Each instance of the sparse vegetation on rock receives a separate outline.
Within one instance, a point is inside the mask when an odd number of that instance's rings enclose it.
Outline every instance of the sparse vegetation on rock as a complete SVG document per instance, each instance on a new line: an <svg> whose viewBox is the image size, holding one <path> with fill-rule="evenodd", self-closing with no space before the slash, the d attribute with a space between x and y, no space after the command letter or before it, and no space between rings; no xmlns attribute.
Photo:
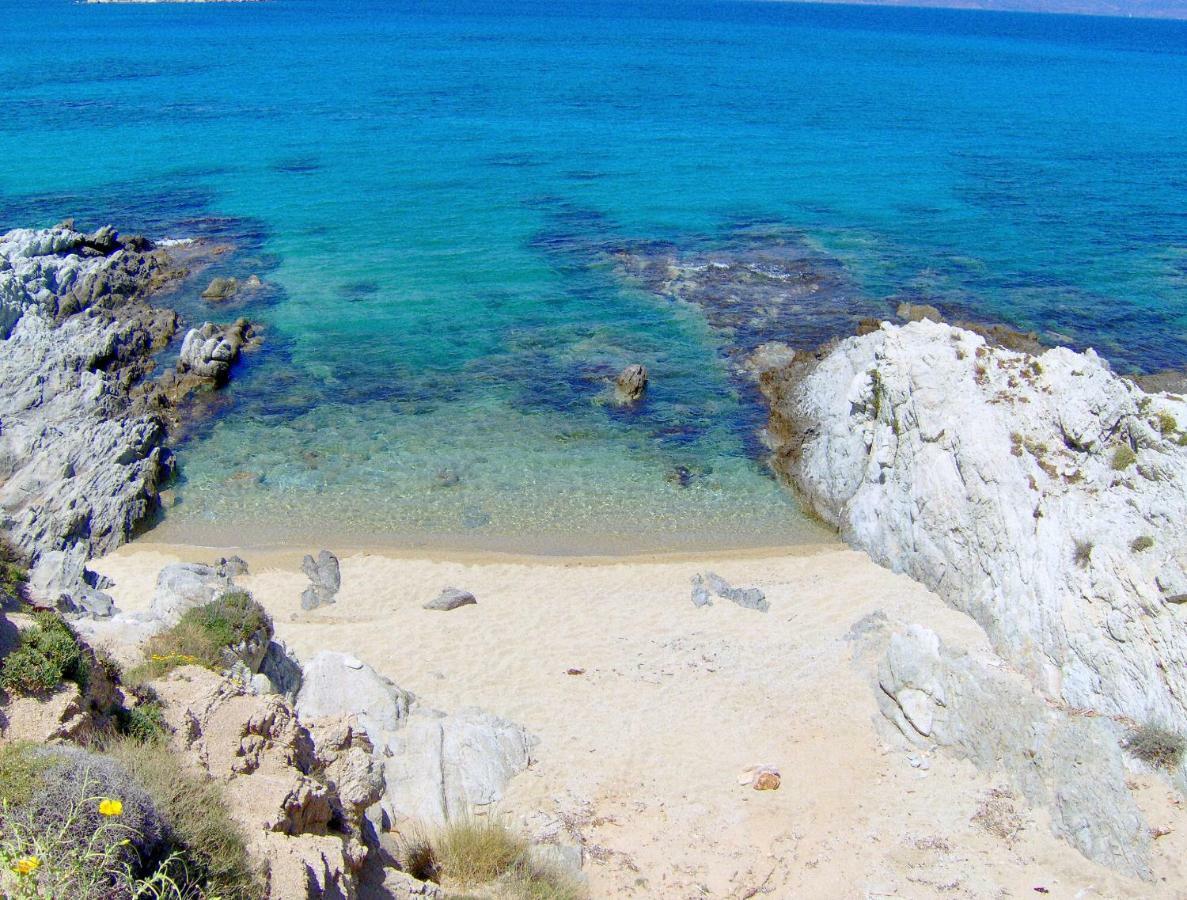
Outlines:
<svg viewBox="0 0 1187 900"><path fill-rule="evenodd" d="M145 647L145 662L128 673L125 680L132 685L160 677L181 665L198 665L220 672L234 663L229 657L231 649L244 643L261 633L271 634L271 621L263 607L245 591L230 591L210 603L187 611L173 627L150 638Z"/></svg>
<svg viewBox="0 0 1187 900"><path fill-rule="evenodd" d="M1133 756L1156 768L1172 770L1180 766L1187 751L1187 740L1180 733L1159 725L1147 724L1133 729L1126 738L1124 744L1125 749Z"/></svg>
<svg viewBox="0 0 1187 900"><path fill-rule="evenodd" d="M24 590L27 579L27 572L18 553L4 537L0 536L0 606L6 602L21 601L24 597Z"/></svg>
<svg viewBox="0 0 1187 900"><path fill-rule="evenodd" d="M1126 444L1122 444L1115 449L1111 459L1111 466L1116 471L1123 471L1135 464L1137 458L1133 449Z"/></svg>

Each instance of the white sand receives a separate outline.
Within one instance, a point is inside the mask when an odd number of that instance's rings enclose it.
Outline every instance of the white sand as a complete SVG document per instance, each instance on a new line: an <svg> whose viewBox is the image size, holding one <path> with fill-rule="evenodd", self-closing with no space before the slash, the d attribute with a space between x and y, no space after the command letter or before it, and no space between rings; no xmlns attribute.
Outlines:
<svg viewBox="0 0 1187 900"><path fill-rule="evenodd" d="M880 727L870 674L875 663L844 636L861 616L881 608L894 624L924 621L949 642L987 652L981 629L920 586L875 566L863 554L831 546L806 550L661 559L571 560L482 557L448 560L359 553L342 559L343 585L337 604L308 613L300 611L300 553L244 553L253 574L240 580L274 615L278 634L305 659L320 649L348 650L437 708L480 706L523 724L540 738L535 765L515 781L500 810L529 833L583 844L594 897L1025 897L1045 886L1053 897L1187 897L1187 831L1169 786L1151 775L1133 783L1152 825L1177 829L1156 842L1156 883L1129 882L1088 861L1049 834L1044 813L1016 801L1026 825L1013 842L993 835L971 820L994 782L965 763L937 754L922 772ZM111 591L123 609L146 608L158 569L179 559L210 561L233 550L130 545L94 566L117 582ZM690 603L690 577L708 568L740 586L760 586L772 604L767 615L719 601L699 610ZM736 783L740 769L761 762L777 766L784 776L781 790L760 793ZM473 591L480 604L450 612L424 611L420 606L448 585Z"/></svg>

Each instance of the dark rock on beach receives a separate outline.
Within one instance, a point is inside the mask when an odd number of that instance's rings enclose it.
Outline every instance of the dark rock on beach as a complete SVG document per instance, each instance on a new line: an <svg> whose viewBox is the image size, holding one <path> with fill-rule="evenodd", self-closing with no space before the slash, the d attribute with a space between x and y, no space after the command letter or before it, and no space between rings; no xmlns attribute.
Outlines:
<svg viewBox="0 0 1187 900"><path fill-rule="evenodd" d="M309 611L323 605L336 603L336 596L341 586L340 566L337 557L328 550L321 550L316 560L310 555L305 556L302 563L302 570L312 583L304 591L301 599L302 609Z"/></svg>
<svg viewBox="0 0 1187 900"><path fill-rule="evenodd" d="M463 606L477 604L477 600L472 593L454 588L446 588L439 596L425 604L423 608L427 610L450 611Z"/></svg>

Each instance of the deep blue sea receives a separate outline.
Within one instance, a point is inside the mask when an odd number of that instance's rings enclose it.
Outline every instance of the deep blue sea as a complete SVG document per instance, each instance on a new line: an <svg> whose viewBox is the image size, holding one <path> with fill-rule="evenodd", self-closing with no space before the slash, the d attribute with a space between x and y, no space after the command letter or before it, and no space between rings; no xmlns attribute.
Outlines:
<svg viewBox="0 0 1187 900"><path fill-rule="evenodd" d="M684 248L744 247L787 235L839 266L851 291L889 316L902 296L1040 332L1050 340L1095 347L1125 372L1187 365L1187 23L906 9L737 2L294 0L236 4L80 5L62 0L0 0L0 229L75 218L170 237L210 235L237 247L213 274L259 274L268 287L222 310L204 307L198 283L172 300L189 320L247 315L266 326L266 348L245 362L212 418L180 446L179 501L149 538L247 544L280 541L474 546L529 550L632 550L797 543L820 534L764 470L754 434L762 415L721 352L728 340L693 307L666 302L605 266L598 250L632 241ZM629 362L646 363L654 380L645 406L629 414L606 402L606 376Z"/></svg>

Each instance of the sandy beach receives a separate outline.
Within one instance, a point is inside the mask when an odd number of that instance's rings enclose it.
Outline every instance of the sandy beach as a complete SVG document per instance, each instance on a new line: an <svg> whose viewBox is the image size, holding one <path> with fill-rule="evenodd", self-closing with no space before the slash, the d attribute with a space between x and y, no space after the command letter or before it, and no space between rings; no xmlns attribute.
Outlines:
<svg viewBox="0 0 1187 900"><path fill-rule="evenodd" d="M1182 864L1187 838L1173 831L1155 843L1154 868L1163 882L1130 881L1088 861L1049 833L1046 817L1019 798L994 803L995 782L964 761L908 750L877 714L872 677L877 658L849 629L862 617L881 610L892 626L924 620L948 643L994 660L982 630L921 586L838 544L717 556L566 559L474 555L454 560L372 552L342 553L342 588L336 604L307 612L300 609L300 552L240 552L252 569L240 582L274 615L277 634L305 660L323 648L350 652L443 711L477 705L524 725L539 739L533 765L515 781L495 812L534 838L581 846L594 897L1025 897L1041 887L1058 897L1174 897L1187 891ZM141 544L127 545L93 566L116 583L109 591L126 611L147 608L159 569L176 561L210 561L233 550ZM766 615L720 600L702 609L690 603L690 577L710 569L737 585L761 587L772 605ZM1131 784L1152 824L1168 824L1179 806L1167 784L1150 775ZM756 764L773 764L782 774L781 789L760 793L738 783L740 770ZM480 602L449 613L421 608L448 585L472 591Z"/></svg>

